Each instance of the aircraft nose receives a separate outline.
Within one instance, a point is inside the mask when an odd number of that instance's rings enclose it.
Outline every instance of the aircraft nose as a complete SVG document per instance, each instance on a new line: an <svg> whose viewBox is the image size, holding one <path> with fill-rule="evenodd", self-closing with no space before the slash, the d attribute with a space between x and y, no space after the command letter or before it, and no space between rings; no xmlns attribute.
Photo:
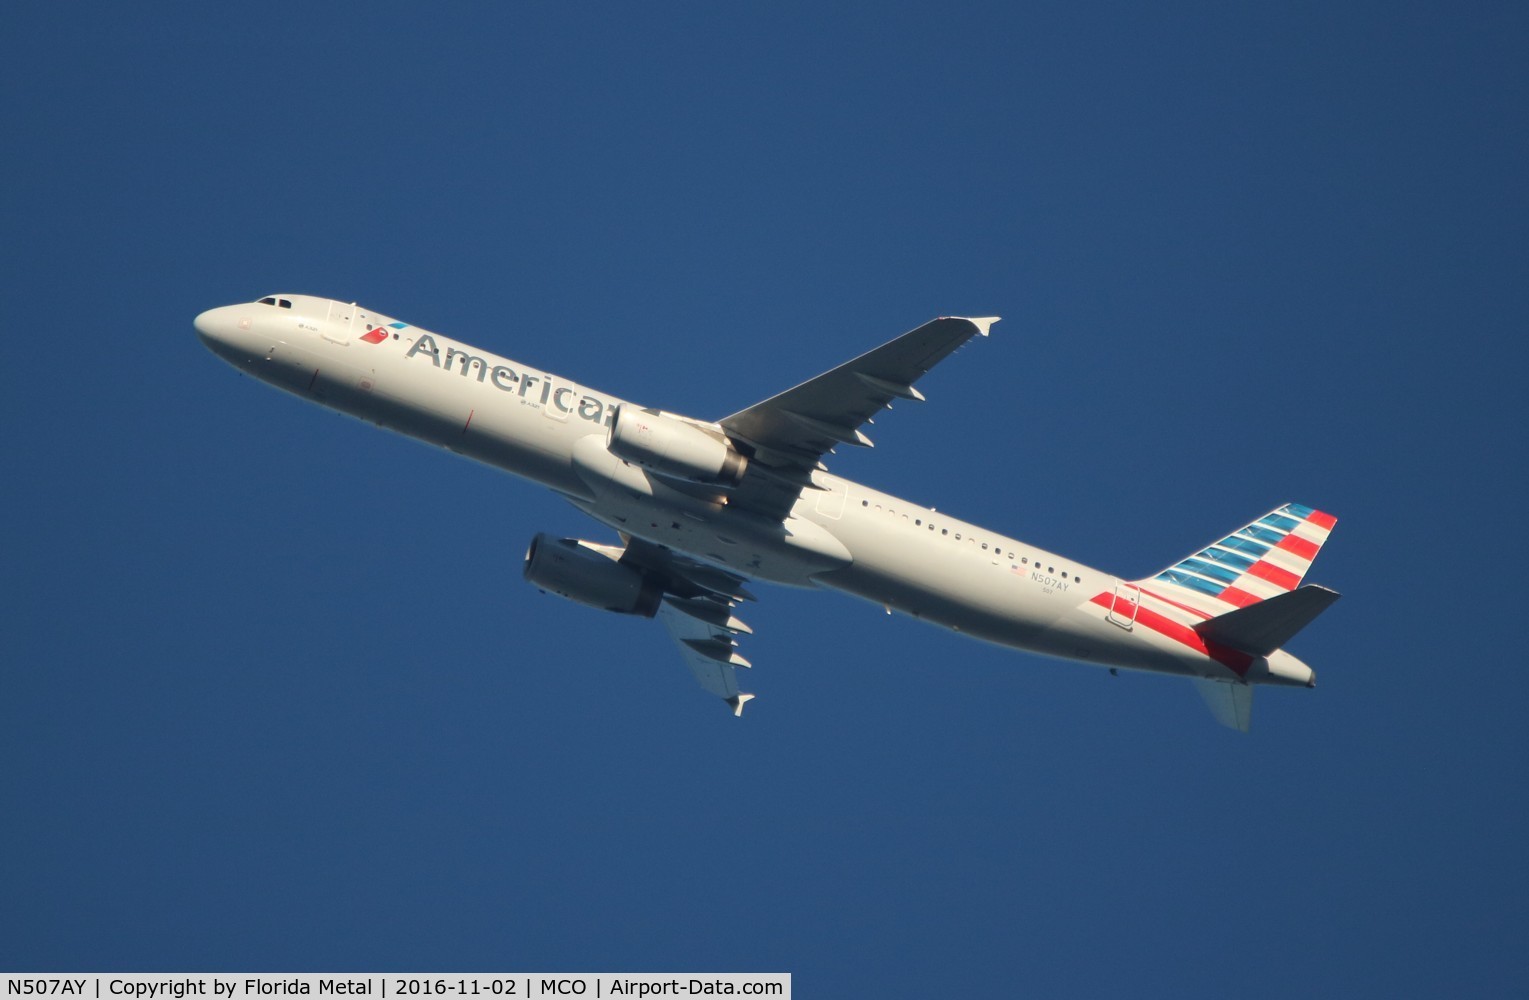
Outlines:
<svg viewBox="0 0 1529 1000"><path fill-rule="evenodd" d="M210 348L226 340L228 323L228 307L218 307L202 312L194 318L194 326L200 339Z"/></svg>
<svg viewBox="0 0 1529 1000"><path fill-rule="evenodd" d="M238 366L246 365L250 361L257 346L251 327L251 317L248 309L239 305L231 305L206 310L195 317L193 324L201 343L212 353L231 364Z"/></svg>

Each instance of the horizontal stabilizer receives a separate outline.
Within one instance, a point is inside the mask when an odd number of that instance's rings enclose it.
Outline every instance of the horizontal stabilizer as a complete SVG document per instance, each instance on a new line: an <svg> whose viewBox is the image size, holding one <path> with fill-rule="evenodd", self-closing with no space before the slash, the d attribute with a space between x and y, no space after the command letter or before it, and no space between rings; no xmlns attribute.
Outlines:
<svg viewBox="0 0 1529 1000"><path fill-rule="evenodd" d="M1281 647L1340 597L1337 592L1315 585L1308 585L1223 614L1195 625L1195 631L1205 638L1257 656L1266 656Z"/></svg>
<svg viewBox="0 0 1529 1000"><path fill-rule="evenodd" d="M1250 728L1252 701L1254 688L1245 684L1224 682L1205 678L1194 678L1193 683L1215 718L1221 725L1247 733Z"/></svg>

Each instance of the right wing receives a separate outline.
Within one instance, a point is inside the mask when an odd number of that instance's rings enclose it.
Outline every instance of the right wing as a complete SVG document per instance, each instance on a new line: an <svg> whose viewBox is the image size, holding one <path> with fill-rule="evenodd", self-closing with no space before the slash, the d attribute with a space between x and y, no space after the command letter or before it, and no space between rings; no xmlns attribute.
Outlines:
<svg viewBox="0 0 1529 1000"><path fill-rule="evenodd" d="M736 636L753 631L731 613L740 601L754 598L742 585L742 578L687 558L665 547L628 536L621 561L637 568L664 590L656 616L662 622L700 686L725 701L737 716L741 716L743 705L755 696L739 690L735 669L752 665L737 652Z"/></svg>
<svg viewBox="0 0 1529 1000"><path fill-rule="evenodd" d="M699 602L679 600L666 596L657 616L666 627L698 683L706 690L724 700L737 716L741 716L744 703L754 698L753 694L739 691L735 668L752 666L747 660L737 653L734 636L749 629L731 615L731 605L706 601Z"/></svg>

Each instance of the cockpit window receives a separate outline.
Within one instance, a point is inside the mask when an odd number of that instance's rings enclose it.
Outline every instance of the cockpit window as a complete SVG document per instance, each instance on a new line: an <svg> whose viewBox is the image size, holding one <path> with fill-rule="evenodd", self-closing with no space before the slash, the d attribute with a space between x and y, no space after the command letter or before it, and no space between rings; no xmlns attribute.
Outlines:
<svg viewBox="0 0 1529 1000"><path fill-rule="evenodd" d="M275 297L266 297L259 300L260 304L277 305Z"/></svg>
<svg viewBox="0 0 1529 1000"><path fill-rule="evenodd" d="M260 304L266 304L288 309L292 309L292 302L287 299L280 299L273 297L265 297L258 300Z"/></svg>

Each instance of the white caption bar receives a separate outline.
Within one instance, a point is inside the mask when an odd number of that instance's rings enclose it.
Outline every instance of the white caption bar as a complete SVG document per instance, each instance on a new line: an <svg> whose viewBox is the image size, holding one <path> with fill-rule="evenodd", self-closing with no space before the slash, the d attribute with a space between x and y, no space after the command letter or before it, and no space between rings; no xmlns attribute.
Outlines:
<svg viewBox="0 0 1529 1000"><path fill-rule="evenodd" d="M2 999L56 997L74 1000L181 1000L204 997L226 1000L264 1000L289 997L361 996L381 1000L458 1000L462 998L535 998L568 997L627 1000L658 997L791 997L791 974L784 973L517 973L299 973L74 973L6 973Z"/></svg>

